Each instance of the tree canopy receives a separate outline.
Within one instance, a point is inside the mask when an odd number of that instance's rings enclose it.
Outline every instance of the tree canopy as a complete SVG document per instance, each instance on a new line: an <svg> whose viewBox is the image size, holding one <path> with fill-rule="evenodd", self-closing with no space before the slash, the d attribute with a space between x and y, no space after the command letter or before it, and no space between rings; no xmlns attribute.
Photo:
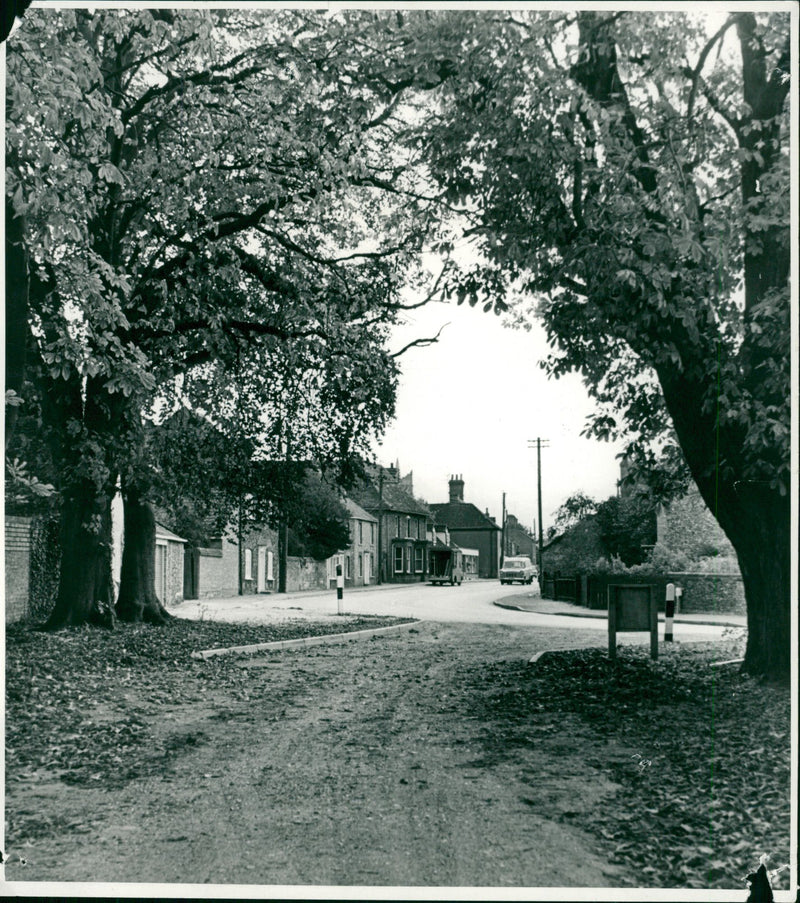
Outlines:
<svg viewBox="0 0 800 903"><path fill-rule="evenodd" d="M489 11L442 15L430 24L448 38L457 18L462 41L456 74L442 87L440 103L411 135L462 221L490 286L500 281L516 294L515 319L541 318L554 351L543 364L552 376L578 369L599 405L587 428L592 435L625 438L631 458L652 464L669 434L675 437L694 482L737 550L749 602L748 670L788 674L788 646L782 638L789 635L789 259L789 14L740 12L714 19L687 12L619 11Z"/></svg>

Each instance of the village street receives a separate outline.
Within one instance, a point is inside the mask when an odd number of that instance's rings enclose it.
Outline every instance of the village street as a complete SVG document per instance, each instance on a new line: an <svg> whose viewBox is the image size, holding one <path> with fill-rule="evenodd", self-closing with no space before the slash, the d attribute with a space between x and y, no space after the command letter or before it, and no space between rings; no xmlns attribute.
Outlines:
<svg viewBox="0 0 800 903"><path fill-rule="evenodd" d="M595 617L586 617L588 610L570 604L541 599L537 589L522 585L501 586L496 579L466 581L460 586L433 586L423 583L393 584L345 590L341 605L343 613L411 617L434 622L500 624L525 627L576 629L600 632L595 642L606 643L607 623L605 612L597 612ZM338 618L339 604L335 590L282 594L247 595L224 599L206 599L183 602L170 611L183 618L238 622L268 623L289 618L324 620ZM678 615L674 628L675 640L689 642L714 640L720 636L726 625L745 626L745 619L741 615ZM645 634L625 634L621 642L650 642Z"/></svg>
<svg viewBox="0 0 800 903"><path fill-rule="evenodd" d="M536 614L496 607L493 598L524 602L532 593L486 581L458 588L398 587L349 594L348 607L404 614L429 612L425 622L359 642L266 652L237 660L242 679L235 693L212 683L167 704L125 695L158 746L175 751L166 762L121 785L66 786L55 778L10 784L6 807L17 816L66 826L27 845L25 869L8 867L9 880L210 884L559 887L563 886L637 886L640 877L608 862L601 839L582 828L582 818L611 801L618 788L603 768L610 763L628 763L639 751L597 734L577 717L543 710L535 720L518 723L514 695L517 678L503 677L543 650L601 646L605 643L604 620ZM335 594L278 597L287 614L305 618L327 606L329 618L337 618ZM684 639L706 639L723 628L686 624ZM266 618L276 614L263 598L250 601ZM224 603L205 601L202 617L214 617ZM523 731L523 740L509 741L509 727Z"/></svg>

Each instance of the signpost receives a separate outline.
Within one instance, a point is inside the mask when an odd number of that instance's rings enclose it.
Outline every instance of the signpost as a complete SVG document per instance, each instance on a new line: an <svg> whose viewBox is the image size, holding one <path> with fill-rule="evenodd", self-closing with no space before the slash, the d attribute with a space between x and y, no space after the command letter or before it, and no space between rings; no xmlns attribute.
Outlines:
<svg viewBox="0 0 800 903"><path fill-rule="evenodd" d="M653 585L635 584L610 584L608 588L608 622L609 656L611 661L616 661L616 632L633 632L650 631L650 653L653 660L658 658L658 608Z"/></svg>

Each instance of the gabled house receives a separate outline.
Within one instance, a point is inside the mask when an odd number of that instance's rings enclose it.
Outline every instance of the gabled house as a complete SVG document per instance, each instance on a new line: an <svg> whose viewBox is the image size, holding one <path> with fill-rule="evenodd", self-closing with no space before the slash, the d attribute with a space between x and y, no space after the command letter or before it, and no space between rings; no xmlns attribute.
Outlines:
<svg viewBox="0 0 800 903"><path fill-rule="evenodd" d="M398 468L368 467L366 476L358 486L351 491L350 495L357 504L377 520L377 581L399 583L425 581L428 567L428 552L431 542L431 513L429 507L414 497L411 473L402 478Z"/></svg>
<svg viewBox="0 0 800 903"><path fill-rule="evenodd" d="M501 537L501 528L487 512L483 513L473 504L464 501L464 479L460 476L453 476L449 481L449 502L429 505L437 528L447 527L452 541L459 546L478 551L478 576L497 579L499 572Z"/></svg>
<svg viewBox="0 0 800 903"><path fill-rule="evenodd" d="M536 544L533 536L518 520L514 515L507 513L505 527L505 556L526 556L536 563Z"/></svg>
<svg viewBox="0 0 800 903"><path fill-rule="evenodd" d="M350 516L349 521L351 542L349 548L327 559L327 584L328 588L337 586L337 567L341 567L345 586L369 586L377 581L377 554L378 520L350 498L345 498L343 502Z"/></svg>

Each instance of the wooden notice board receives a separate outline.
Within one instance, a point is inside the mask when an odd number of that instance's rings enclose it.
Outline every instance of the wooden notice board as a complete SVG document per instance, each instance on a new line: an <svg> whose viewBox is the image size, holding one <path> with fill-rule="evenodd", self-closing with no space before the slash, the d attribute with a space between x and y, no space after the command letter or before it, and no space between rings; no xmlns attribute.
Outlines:
<svg viewBox="0 0 800 903"><path fill-rule="evenodd" d="M608 615L609 659L616 660L616 632L650 632L650 649L652 658L657 660L658 650L658 623L657 604L653 584L610 584L608 588Z"/></svg>

